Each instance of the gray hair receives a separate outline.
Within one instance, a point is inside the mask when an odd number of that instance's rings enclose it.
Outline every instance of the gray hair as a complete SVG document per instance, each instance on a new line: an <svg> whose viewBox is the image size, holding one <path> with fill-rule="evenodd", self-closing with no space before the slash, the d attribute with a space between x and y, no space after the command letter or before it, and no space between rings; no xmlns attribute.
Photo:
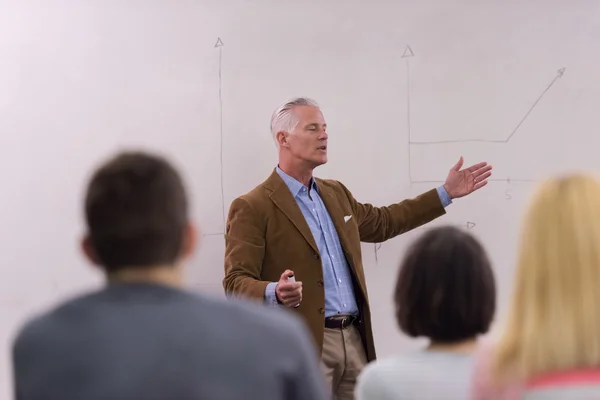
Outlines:
<svg viewBox="0 0 600 400"><path fill-rule="evenodd" d="M298 124L298 119L293 112L293 108L299 106L307 106L319 108L319 105L313 99L302 97L298 97L287 102L276 109L272 115L270 128L273 139L277 147L279 147L276 137L277 133L281 131L292 132Z"/></svg>

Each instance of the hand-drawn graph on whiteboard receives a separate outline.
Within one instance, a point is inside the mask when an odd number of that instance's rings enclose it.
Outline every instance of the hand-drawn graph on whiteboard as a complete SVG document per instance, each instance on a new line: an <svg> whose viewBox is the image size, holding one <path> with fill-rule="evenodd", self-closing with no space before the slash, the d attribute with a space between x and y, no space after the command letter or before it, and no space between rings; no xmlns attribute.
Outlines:
<svg viewBox="0 0 600 400"><path fill-rule="evenodd" d="M514 128L503 137L495 139L482 139L478 138L422 141L416 140L413 138L411 122L411 74L410 76L411 59L416 56L410 45L407 45L402 54L401 58L405 59L406 71L407 133L407 166L409 181L410 185L427 183L436 184L440 184L444 182L443 178L439 180L430 180L414 179L412 172L412 151L415 146L437 146L454 143L486 143L501 146L507 145L514 138L516 133L520 130L523 124L531 115L536 107L560 78L562 78L566 70L566 67L562 67L556 71L549 81L548 85L542 89L539 95L533 100L531 105L526 111L520 120L516 122ZM536 179L516 178L507 177L505 178L492 178L487 181L504 182L508 184L512 182L536 182ZM374 244L375 262L378 263L378 252L381 248L381 243ZM467 229L472 229L477 225L469 220L460 226L462 226ZM509 201L512 197L507 189L504 196Z"/></svg>
<svg viewBox="0 0 600 400"><path fill-rule="evenodd" d="M405 59L406 67L406 73L407 119L408 169L409 181L411 185L415 183L436 183L444 181L419 180L413 179L411 157L412 149L416 146L431 146L442 145L452 143L489 143L496 144L500 146L508 144L534 110L539 103L558 80L563 77L566 67L562 67L556 71L550 80L548 85L543 89L538 97L534 100L521 119L516 123L514 128L503 137L496 139L480 139L476 138L447 140L425 141L414 140L411 129L411 90L410 60L416 55L408 44L401 57ZM489 179L489 181L511 182L535 182L536 180L530 179L508 178L497 178Z"/></svg>

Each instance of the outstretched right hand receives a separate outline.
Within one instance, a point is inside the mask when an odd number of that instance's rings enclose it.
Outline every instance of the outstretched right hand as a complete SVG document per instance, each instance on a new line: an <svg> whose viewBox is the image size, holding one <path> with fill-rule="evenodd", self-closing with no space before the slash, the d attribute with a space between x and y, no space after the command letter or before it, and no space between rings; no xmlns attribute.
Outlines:
<svg viewBox="0 0 600 400"><path fill-rule="evenodd" d="M287 307L298 307L302 299L302 282L298 281L288 281L288 277L295 275L292 270L286 270L281 276L275 289L276 296L279 302L280 302Z"/></svg>

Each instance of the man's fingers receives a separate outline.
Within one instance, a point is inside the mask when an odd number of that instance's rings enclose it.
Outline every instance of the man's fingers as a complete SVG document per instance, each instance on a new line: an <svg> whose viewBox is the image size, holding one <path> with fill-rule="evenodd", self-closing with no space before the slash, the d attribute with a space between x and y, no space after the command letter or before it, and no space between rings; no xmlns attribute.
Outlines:
<svg viewBox="0 0 600 400"><path fill-rule="evenodd" d="M284 301L295 298L296 297L300 297L302 292L302 282L286 282L280 284L278 290L278 294L281 300Z"/></svg>
<svg viewBox="0 0 600 400"><path fill-rule="evenodd" d="M491 172L489 172L481 176L475 178L475 179L477 182L481 182L485 180L491 176Z"/></svg>
<svg viewBox="0 0 600 400"><path fill-rule="evenodd" d="M480 162L469 167L467 170L472 173L478 170L487 165L487 162ZM488 167L491 168L491 166Z"/></svg>
<svg viewBox="0 0 600 400"><path fill-rule="evenodd" d="M484 181L480 182L474 185L473 191L475 191L485 186L488 182L489 181Z"/></svg>
<svg viewBox="0 0 600 400"><path fill-rule="evenodd" d="M279 283L279 291L282 292L288 292L297 290L302 287L302 282L300 281L296 281L298 282L283 282Z"/></svg>
<svg viewBox="0 0 600 400"><path fill-rule="evenodd" d="M462 156L461 156L457 163L455 164L453 168L455 171L459 171L463 164L464 160Z"/></svg>
<svg viewBox="0 0 600 400"><path fill-rule="evenodd" d="M281 300L284 305L289 306L295 306L299 304L302 300L302 296L301 293L295 292L291 293L287 293L286 295L282 296L281 295Z"/></svg>
<svg viewBox="0 0 600 400"><path fill-rule="evenodd" d="M301 302L302 298L303 297L299 294L295 294L292 296L290 296L283 300L284 304L289 305L295 305Z"/></svg>
<svg viewBox="0 0 600 400"><path fill-rule="evenodd" d="M288 269L289 270L285 270L280 277L280 280L287 280L288 277L294 275L294 272Z"/></svg>
<svg viewBox="0 0 600 400"><path fill-rule="evenodd" d="M294 295L298 295L302 293L302 291L301 287L297 287L289 290L281 290L279 291L280 297L284 297L286 298L290 297Z"/></svg>
<svg viewBox="0 0 600 400"><path fill-rule="evenodd" d="M484 174L491 171L492 170L492 166L490 165L487 166L479 169L472 172L475 177L479 176L480 175Z"/></svg>
<svg viewBox="0 0 600 400"><path fill-rule="evenodd" d="M294 272L290 270L285 270L282 274L279 282L277 286L277 294L280 300L285 306L290 307L297 307L302 299L302 281L288 281L288 277L294 275Z"/></svg>

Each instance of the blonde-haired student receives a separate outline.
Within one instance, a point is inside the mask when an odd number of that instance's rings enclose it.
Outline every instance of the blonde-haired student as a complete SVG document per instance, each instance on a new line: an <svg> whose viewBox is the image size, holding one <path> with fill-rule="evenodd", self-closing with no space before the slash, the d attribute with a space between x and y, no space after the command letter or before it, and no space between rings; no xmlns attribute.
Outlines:
<svg viewBox="0 0 600 400"><path fill-rule="evenodd" d="M600 182L594 177L585 173L556 177L546 182L538 189L529 206L523 224L512 300L504 330L492 345L481 349L474 371L472 399L576 399L600 398Z"/></svg>

